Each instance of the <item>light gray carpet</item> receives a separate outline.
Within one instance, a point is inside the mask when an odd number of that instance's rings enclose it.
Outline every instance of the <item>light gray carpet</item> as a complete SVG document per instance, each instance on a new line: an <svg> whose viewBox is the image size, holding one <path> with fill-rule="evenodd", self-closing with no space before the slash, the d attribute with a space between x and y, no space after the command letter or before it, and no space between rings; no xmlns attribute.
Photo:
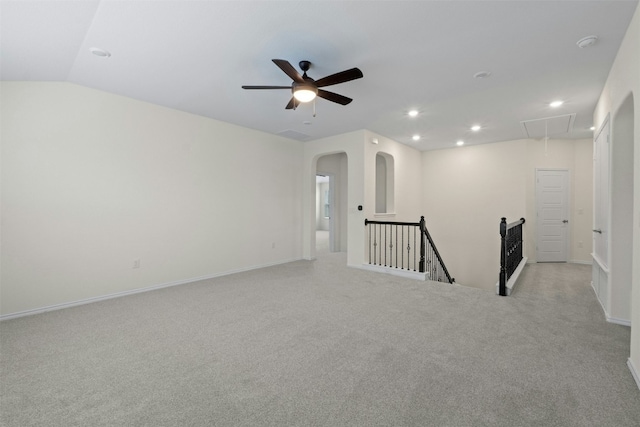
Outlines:
<svg viewBox="0 0 640 427"><path fill-rule="evenodd" d="M345 254L327 254L312 262L304 261L8 321L1 322L1 424L5 426L515 426L640 426L640 394L627 368L629 328L606 323L590 286L590 266L567 264L528 265L512 297L498 297L488 292L454 285L426 283L347 268Z"/></svg>
<svg viewBox="0 0 640 427"><path fill-rule="evenodd" d="M317 230L316 233L316 253L320 255L327 254L330 250L329 231Z"/></svg>

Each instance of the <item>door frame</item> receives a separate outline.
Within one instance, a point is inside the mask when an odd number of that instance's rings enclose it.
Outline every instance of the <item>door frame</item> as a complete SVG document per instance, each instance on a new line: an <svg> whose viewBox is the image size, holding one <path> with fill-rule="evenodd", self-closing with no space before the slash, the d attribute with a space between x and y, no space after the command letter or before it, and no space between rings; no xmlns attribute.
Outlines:
<svg viewBox="0 0 640 427"><path fill-rule="evenodd" d="M610 235L611 223L612 187L611 172L612 152L611 147L611 130L610 115L608 114L600 127L594 135L593 203L593 230L600 229L599 237L594 231L592 239L592 257L602 268L608 271L609 269L611 254L611 244ZM605 174L606 178L606 182L602 182L601 175L603 165L606 166ZM604 142L606 150L606 161L603 163L602 148ZM603 254L599 249L598 239L604 244ZM599 142L601 136L606 137L606 141Z"/></svg>
<svg viewBox="0 0 640 427"><path fill-rule="evenodd" d="M535 189L536 221L536 262L540 262L538 254L539 254L540 221L539 222L540 202L538 195L538 185L539 187L538 176L539 172L549 171L554 172L562 171L567 173L567 187L565 197L567 221L568 219L565 235L564 247L565 257L565 261L557 261L560 262L569 262L571 257L570 258L571 224L572 215L571 204L571 170L568 168L544 168L535 168Z"/></svg>
<svg viewBox="0 0 640 427"><path fill-rule="evenodd" d="M329 203L329 252L336 252L335 235L336 200L335 199L335 183L336 179L334 173L328 173L324 174L329 178L329 191L328 195Z"/></svg>

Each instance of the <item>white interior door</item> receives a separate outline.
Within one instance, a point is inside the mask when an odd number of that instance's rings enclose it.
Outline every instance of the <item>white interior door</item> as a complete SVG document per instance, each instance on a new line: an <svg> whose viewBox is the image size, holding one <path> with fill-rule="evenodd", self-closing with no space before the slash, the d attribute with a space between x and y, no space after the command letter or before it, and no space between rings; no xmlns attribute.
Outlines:
<svg viewBox="0 0 640 427"><path fill-rule="evenodd" d="M609 131L609 123L608 119L602 127L595 140L594 173L594 237L593 244L594 256L602 267L608 268L608 254L610 195L610 154Z"/></svg>
<svg viewBox="0 0 640 427"><path fill-rule="evenodd" d="M537 262L568 262L569 216L569 170L536 169L537 224Z"/></svg>

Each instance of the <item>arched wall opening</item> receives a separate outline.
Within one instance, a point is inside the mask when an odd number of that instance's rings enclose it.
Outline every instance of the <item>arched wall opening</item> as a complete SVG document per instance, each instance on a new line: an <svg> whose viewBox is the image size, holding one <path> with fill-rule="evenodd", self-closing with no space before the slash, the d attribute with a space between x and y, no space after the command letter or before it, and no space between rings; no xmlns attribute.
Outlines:
<svg viewBox="0 0 640 427"><path fill-rule="evenodd" d="M395 213L395 172L394 157L387 153L379 152L376 154L375 175L375 214Z"/></svg>
<svg viewBox="0 0 640 427"><path fill-rule="evenodd" d="M613 318L626 320L631 318L631 302L633 257L633 217L634 195L634 103L633 94L629 94L613 116L612 120L611 143L611 211L610 262L610 314Z"/></svg>
<svg viewBox="0 0 640 427"><path fill-rule="evenodd" d="M332 192L329 202L334 217L329 227L332 232L334 251L347 251L348 231L349 175L350 159L346 151L330 151L324 152L320 151L310 155L307 159L309 163L305 172L305 179L309 178L309 186L305 186L305 205L308 210L305 214L308 222L303 224L303 259L316 259L317 251L317 219L318 201L322 196L318 194L317 176L322 175L329 177L331 181Z"/></svg>
<svg viewBox="0 0 640 427"><path fill-rule="evenodd" d="M316 206L315 195L315 185L318 160L324 156L341 153L346 156L346 173L347 177L346 206L347 217L344 225L348 244L347 253L347 265L354 266L362 265L364 257L364 225L366 202L364 179L365 175L364 152L364 131L356 131L331 137L304 143L304 158L302 184L303 188L302 197L303 201L302 208L303 219L302 224L302 254L304 260L316 259L315 240L315 210Z"/></svg>

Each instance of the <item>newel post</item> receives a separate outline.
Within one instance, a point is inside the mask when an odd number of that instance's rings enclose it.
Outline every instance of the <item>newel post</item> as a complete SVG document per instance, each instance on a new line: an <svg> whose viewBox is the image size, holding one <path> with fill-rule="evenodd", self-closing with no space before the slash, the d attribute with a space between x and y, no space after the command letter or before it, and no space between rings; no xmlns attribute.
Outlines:
<svg viewBox="0 0 640 427"><path fill-rule="evenodd" d="M506 296L507 268L506 270L507 250L507 244L506 239L507 227L506 218L502 217L500 224L501 245L500 254L500 262L499 285L499 296Z"/></svg>
<svg viewBox="0 0 640 427"><path fill-rule="evenodd" d="M426 246L425 242L426 228L424 216L421 216L420 223L419 221L420 227L420 255L419 268L419 272L426 272L425 263L425 250Z"/></svg>

